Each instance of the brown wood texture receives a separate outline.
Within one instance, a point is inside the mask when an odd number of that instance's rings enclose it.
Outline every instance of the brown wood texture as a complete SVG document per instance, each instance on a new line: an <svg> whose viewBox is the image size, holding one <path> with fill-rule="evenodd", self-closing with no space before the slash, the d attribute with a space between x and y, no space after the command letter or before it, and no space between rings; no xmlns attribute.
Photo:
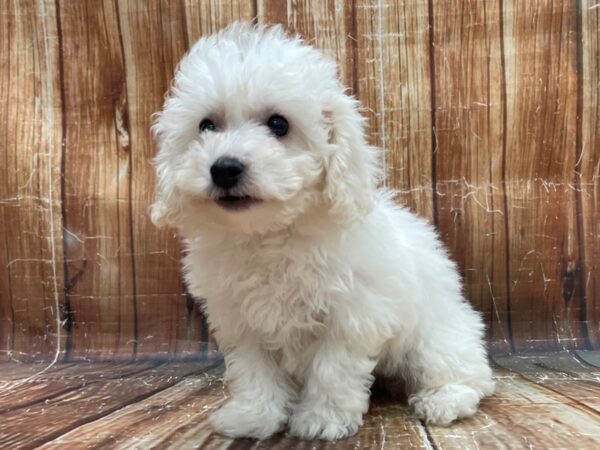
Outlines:
<svg viewBox="0 0 600 450"><path fill-rule="evenodd" d="M357 0L354 5L355 38L356 54L354 63L355 71L355 90L365 109L365 113L369 121L370 143L384 149L383 166L387 176L385 184L398 190L398 200L426 218L433 220L433 176L432 157L434 148L431 107L433 75L431 71L429 13L427 0L419 0L411 2L384 2L369 0Z"/></svg>
<svg viewBox="0 0 600 450"><path fill-rule="evenodd" d="M70 357L77 358L129 356L134 349L135 331L134 311L135 307L131 225L131 156L126 127L127 119L127 90L116 3L108 1L71 2L60 2L59 15L64 122L63 151L63 215L65 239L66 294L69 306L69 327L71 332L68 351Z"/></svg>
<svg viewBox="0 0 600 450"><path fill-rule="evenodd" d="M69 369L78 376L61 377L55 383L62 382L71 387L58 392L40 390L37 401L32 399L25 405L0 413L1 422L0 441L1 448L33 448L56 437L60 436L84 424L98 419L123 408L132 403L138 402L177 383L187 376L194 373L204 373L209 369L209 365L193 364L181 365L173 364L153 367L131 365L128 370L123 367L115 371L114 376L106 376L98 377L98 373L106 375L110 368L101 369L92 374L79 373L77 368ZM8 385L4 388L10 391L12 386Z"/></svg>
<svg viewBox="0 0 600 450"><path fill-rule="evenodd" d="M301 35L305 41L321 49L339 62L341 80L348 86L353 86L354 78L354 65L352 9L351 3L340 0L319 1L315 0L302 0L290 3L276 0L257 0L257 18L259 23L269 24L276 23L282 24L293 33Z"/></svg>
<svg viewBox="0 0 600 450"><path fill-rule="evenodd" d="M479 413L472 418L461 422L449 428L431 427L429 434L432 443L439 449L478 449L495 448L518 449L541 448L596 448L600 443L598 428L600 424L597 412L581 407L571 398L559 392L555 392L528 380L518 374L513 375L501 370L496 370L497 391L494 397L484 400L480 406ZM599 388L597 385L593 390L597 393Z"/></svg>
<svg viewBox="0 0 600 450"><path fill-rule="evenodd" d="M233 0L229 1L217 0L202 0L196 1L184 0L185 7L186 29L188 43L192 44L197 40L203 36L217 31L234 21L239 20L250 21L254 19L256 15L256 5L254 1L242 0Z"/></svg>
<svg viewBox="0 0 600 450"><path fill-rule="evenodd" d="M334 443L318 441L302 442L283 434L261 442L248 439L233 440L215 435L206 418L225 399L221 377L222 367L192 363L151 364L127 363L59 364L25 382L19 378L40 367L29 365L5 364L6 370L0 374L0 385L3 390L0 405L0 437L0 443L7 448L66 448L73 449L96 448L111 449L142 448L181 449L351 449L464 449L597 448L600 444L600 369L587 364L573 354L562 352L539 355L498 357L495 369L497 393L483 401L477 415L446 428L426 425L413 418L406 405L382 392L375 393L363 425L354 437ZM11 411L1 409L13 396ZM585 359L598 358L595 352Z"/></svg>
<svg viewBox="0 0 600 450"><path fill-rule="evenodd" d="M133 365L127 362L121 363L67 364L61 364L52 368L50 372L40 372L47 367L29 367L28 372L15 379L4 380L0 379L0 413L5 413L27 407L38 403L40 398L47 400L80 388L92 382L129 377L153 367L157 364L146 363ZM12 373L12 368L8 368L7 372Z"/></svg>
<svg viewBox="0 0 600 450"><path fill-rule="evenodd" d="M505 35L504 44L506 87L505 175L507 206L507 228L511 322L514 347L518 351L540 348L574 346L585 338L579 318L582 306L578 300L581 290L575 273L580 260L577 234L575 182L577 111L577 11L572 1L504 1L503 26Z"/></svg>
<svg viewBox="0 0 600 450"><path fill-rule="evenodd" d="M132 217L132 254L135 271L135 288L136 353L157 356L171 355L179 349L183 354L198 347L200 325L196 307L186 308L185 291L180 277L178 260L180 256L179 243L172 232L159 231L150 222L147 211L153 197L153 189L147 188L154 183L153 169L150 162L155 152L150 131L152 114L161 108L163 94L168 89L175 66L186 50L185 17L182 5L178 2L142 2L118 1L120 31L124 54L127 94L127 106L126 137L131 157L131 169L130 178L132 198L130 205ZM176 348L181 341L185 348Z"/></svg>
<svg viewBox="0 0 600 450"><path fill-rule="evenodd" d="M503 117L506 105L503 98L502 15L501 1L484 1L468 2L433 2L432 21L434 34L432 39L435 95L433 99L435 140L434 162L437 182L436 201L436 218L441 233L461 267L465 281L467 297L471 299L479 310L484 311L493 351L510 351L506 257L507 251L504 193L503 138L504 134Z"/></svg>
<svg viewBox="0 0 600 450"><path fill-rule="evenodd" d="M600 152L600 9L593 0L416 0L408 2L354 1L197 0L136 2L127 0L49 1L0 2L0 272L0 360L171 358L203 357L210 336L198 306L185 292L179 270L180 246L173 233L154 229L146 213L153 196L153 170L150 163L156 149L149 131L152 113L159 109L178 60L195 40L237 19L282 24L338 60L342 79L363 104L371 143L382 148L388 186L397 190L397 200L435 223L464 275L466 296L485 316L492 353L597 348L600 338L599 156Z"/></svg>
<svg viewBox="0 0 600 450"><path fill-rule="evenodd" d="M577 273L580 290L581 307L580 316L586 323L591 345L596 349L600 344L599 325L600 321L600 149L600 8L595 0L582 0L579 12L578 28L580 46L578 54L578 71L580 78L578 96L578 115L576 176L574 184L578 190L579 246L582 262Z"/></svg>
<svg viewBox="0 0 600 450"><path fill-rule="evenodd" d="M0 16L0 117L0 359L12 358L16 360L43 359L53 358L65 349L66 333L58 324L65 304L62 256L63 251L61 201L61 140L63 121L61 110L61 82L59 74L59 33L53 1L34 2L4 2Z"/></svg>

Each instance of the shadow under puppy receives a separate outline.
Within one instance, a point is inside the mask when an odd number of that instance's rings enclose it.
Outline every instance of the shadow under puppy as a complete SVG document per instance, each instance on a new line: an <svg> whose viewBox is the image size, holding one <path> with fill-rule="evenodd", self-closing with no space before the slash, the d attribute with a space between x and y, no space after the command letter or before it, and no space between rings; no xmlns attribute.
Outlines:
<svg viewBox="0 0 600 450"><path fill-rule="evenodd" d="M177 228L188 249L184 262L186 281L193 296L207 298L204 308L226 362L226 377L230 398L210 418L215 430L227 436L265 438L287 427L292 435L302 438L340 439L355 434L368 407L374 374L401 378L407 387L410 403L417 417L441 426L475 413L480 399L495 389L484 346L482 319L463 298L459 273L430 225L392 202L392 192L376 188L380 177L377 150L366 143L358 102L345 93L334 62L297 38L288 37L282 28L237 23L196 43L179 65L172 88L153 127L160 146L155 162L158 176L157 198L150 215L157 225Z"/></svg>

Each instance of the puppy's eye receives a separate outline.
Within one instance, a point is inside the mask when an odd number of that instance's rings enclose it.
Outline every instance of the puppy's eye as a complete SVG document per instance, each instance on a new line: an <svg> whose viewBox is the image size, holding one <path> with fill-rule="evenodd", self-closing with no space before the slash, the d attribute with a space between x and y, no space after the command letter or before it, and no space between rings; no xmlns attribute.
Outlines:
<svg viewBox="0 0 600 450"><path fill-rule="evenodd" d="M284 117L280 115L273 115L268 119L267 124L272 133L279 137L285 136L288 133L289 127L288 121Z"/></svg>
<svg viewBox="0 0 600 450"><path fill-rule="evenodd" d="M199 128L200 132L210 131L214 131L216 130L216 126L212 121L208 119L205 119L200 122Z"/></svg>

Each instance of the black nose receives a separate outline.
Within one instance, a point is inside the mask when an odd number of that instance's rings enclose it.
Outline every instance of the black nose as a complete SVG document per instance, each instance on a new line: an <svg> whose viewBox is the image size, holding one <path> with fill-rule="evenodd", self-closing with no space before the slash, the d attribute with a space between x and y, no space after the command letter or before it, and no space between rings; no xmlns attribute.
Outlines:
<svg viewBox="0 0 600 450"><path fill-rule="evenodd" d="M239 182L244 170L244 164L237 159L229 157L221 157L216 160L210 169L211 176L214 184L219 187L226 189L232 188Z"/></svg>

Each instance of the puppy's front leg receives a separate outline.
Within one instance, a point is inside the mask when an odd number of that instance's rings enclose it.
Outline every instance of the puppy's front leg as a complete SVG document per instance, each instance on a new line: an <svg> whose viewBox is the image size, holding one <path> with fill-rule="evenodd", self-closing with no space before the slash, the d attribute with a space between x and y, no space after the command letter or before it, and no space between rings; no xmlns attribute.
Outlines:
<svg viewBox="0 0 600 450"><path fill-rule="evenodd" d="M218 433L231 437L251 437L259 439L264 439L281 430L287 422L288 418L290 397L292 390L284 375L269 355L257 343L249 339L225 354L227 370L225 377L230 397L222 407L210 416L210 421L213 427Z"/></svg>
<svg viewBox="0 0 600 450"><path fill-rule="evenodd" d="M319 438L326 440L337 440L353 435L362 424L362 416L368 409L370 388L374 378L372 374L375 364L375 360L364 356L353 354L341 343L327 342L317 352L309 369L301 395L299 403L295 407L290 420L290 433L297 437L305 439Z"/></svg>

